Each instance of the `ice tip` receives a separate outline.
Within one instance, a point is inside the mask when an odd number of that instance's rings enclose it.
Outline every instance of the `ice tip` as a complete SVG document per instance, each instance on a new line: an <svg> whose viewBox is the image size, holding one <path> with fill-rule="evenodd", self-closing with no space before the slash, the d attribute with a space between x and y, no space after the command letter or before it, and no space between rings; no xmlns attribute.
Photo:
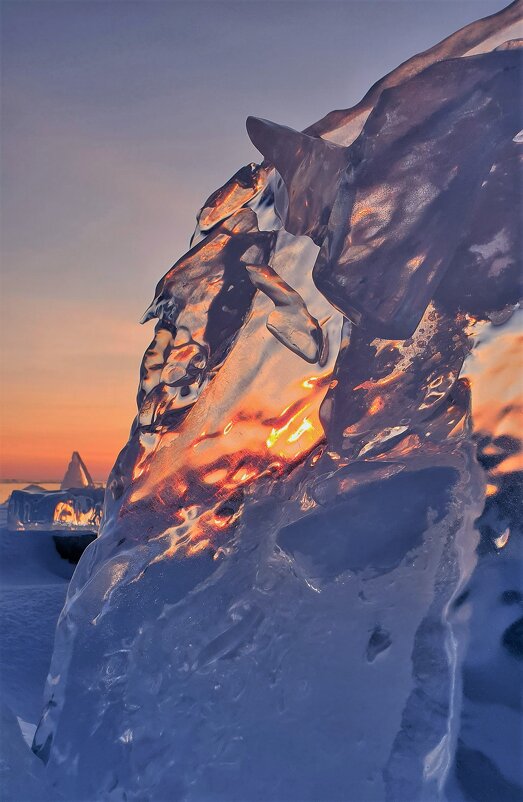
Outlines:
<svg viewBox="0 0 523 802"><path fill-rule="evenodd" d="M246 128L249 135L257 130L259 126L270 122L262 118L256 117L250 114L246 119Z"/></svg>
<svg viewBox="0 0 523 802"><path fill-rule="evenodd" d="M271 124L269 121L253 116L248 116L246 120L246 130L251 141L259 150L258 144L260 141L260 137L263 133Z"/></svg>
<svg viewBox="0 0 523 802"><path fill-rule="evenodd" d="M155 314L156 310L156 304L154 300L145 311L140 320L139 323L143 325L156 316Z"/></svg>
<svg viewBox="0 0 523 802"><path fill-rule="evenodd" d="M297 132L290 128L266 119L252 116L248 116L246 122L246 127L248 135L255 147L266 157L266 151L274 149L274 142L283 139L284 141L289 137L300 136Z"/></svg>

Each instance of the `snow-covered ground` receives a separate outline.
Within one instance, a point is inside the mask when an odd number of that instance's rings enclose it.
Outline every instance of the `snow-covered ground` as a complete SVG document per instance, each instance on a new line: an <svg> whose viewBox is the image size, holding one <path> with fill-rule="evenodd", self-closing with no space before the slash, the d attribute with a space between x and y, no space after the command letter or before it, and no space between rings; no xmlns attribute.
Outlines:
<svg viewBox="0 0 523 802"><path fill-rule="evenodd" d="M61 558L57 552L51 535L42 533L8 532L5 523L5 509L0 509L0 641L2 645L0 664L0 781L2 802L27 802L47 799L43 783L43 765L32 753L30 747L35 728L42 711L43 690L52 651L56 623L64 602L68 582L75 567Z"/></svg>

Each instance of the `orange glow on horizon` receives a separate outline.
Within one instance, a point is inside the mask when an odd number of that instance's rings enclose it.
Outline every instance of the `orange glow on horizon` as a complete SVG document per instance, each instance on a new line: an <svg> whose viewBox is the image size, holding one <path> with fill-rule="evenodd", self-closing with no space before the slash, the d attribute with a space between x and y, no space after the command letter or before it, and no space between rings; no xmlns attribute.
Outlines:
<svg viewBox="0 0 523 802"><path fill-rule="evenodd" d="M2 374L10 380L4 380L0 387L0 480L61 481L74 450L80 453L95 481L105 482L118 454L128 440L130 425L136 413L135 399L140 349L144 350L151 337L151 325L141 326L136 322L117 320L104 310L94 311L85 303L69 302L70 306L35 338L32 329L8 332L2 363ZM7 365L6 355L16 344L16 348L25 350L25 359ZM26 304L37 319L37 299L30 299Z"/></svg>

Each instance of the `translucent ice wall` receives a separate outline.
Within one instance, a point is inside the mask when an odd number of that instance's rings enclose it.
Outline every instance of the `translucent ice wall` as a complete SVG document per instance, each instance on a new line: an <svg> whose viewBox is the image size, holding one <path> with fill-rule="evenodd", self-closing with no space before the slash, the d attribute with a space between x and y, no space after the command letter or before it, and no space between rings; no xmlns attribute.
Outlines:
<svg viewBox="0 0 523 802"><path fill-rule="evenodd" d="M242 169L203 205L190 249L161 279L143 321L157 320L154 337L142 360L137 416L108 483L102 532L79 562L59 624L35 751L45 761L55 800L343 800L500 799L521 794L518 668L521 660L521 592L513 585L522 559L516 507L521 456L517 415L517 307L521 292L521 51L517 43L520 1L499 14L475 23L401 66L373 87L358 107L333 113L302 134L252 117L247 130L265 159Z"/></svg>

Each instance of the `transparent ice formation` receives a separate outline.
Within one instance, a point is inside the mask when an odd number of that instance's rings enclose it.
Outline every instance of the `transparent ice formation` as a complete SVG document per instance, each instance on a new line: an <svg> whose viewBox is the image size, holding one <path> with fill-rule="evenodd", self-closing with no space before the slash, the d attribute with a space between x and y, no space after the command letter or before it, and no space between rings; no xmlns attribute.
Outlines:
<svg viewBox="0 0 523 802"><path fill-rule="evenodd" d="M89 487L87 488L71 488L67 490L35 492L15 491L9 497L7 523L11 531L21 530L29 531L74 530L97 533L101 522L104 496L103 488Z"/></svg>
<svg viewBox="0 0 523 802"><path fill-rule="evenodd" d="M161 280L144 318L157 320L154 338L142 361L137 417L108 482L102 532L79 560L59 622L43 714L32 747L45 763L53 800L209 800L283 802L314 800L521 800L522 564L518 479L522 466L518 422L518 303L521 292L521 51L517 40L522 2L477 22L401 66L373 87L357 107L332 113L302 134L252 117L247 130L265 160L242 169L204 204L190 249Z"/></svg>
<svg viewBox="0 0 523 802"><path fill-rule="evenodd" d="M31 485L22 490L15 491L9 496L7 515L8 528L12 531L64 531L76 530L80 533L97 533L101 523L104 494L103 488L95 486L88 469L78 452L74 450L58 491L48 491L37 485Z"/></svg>

